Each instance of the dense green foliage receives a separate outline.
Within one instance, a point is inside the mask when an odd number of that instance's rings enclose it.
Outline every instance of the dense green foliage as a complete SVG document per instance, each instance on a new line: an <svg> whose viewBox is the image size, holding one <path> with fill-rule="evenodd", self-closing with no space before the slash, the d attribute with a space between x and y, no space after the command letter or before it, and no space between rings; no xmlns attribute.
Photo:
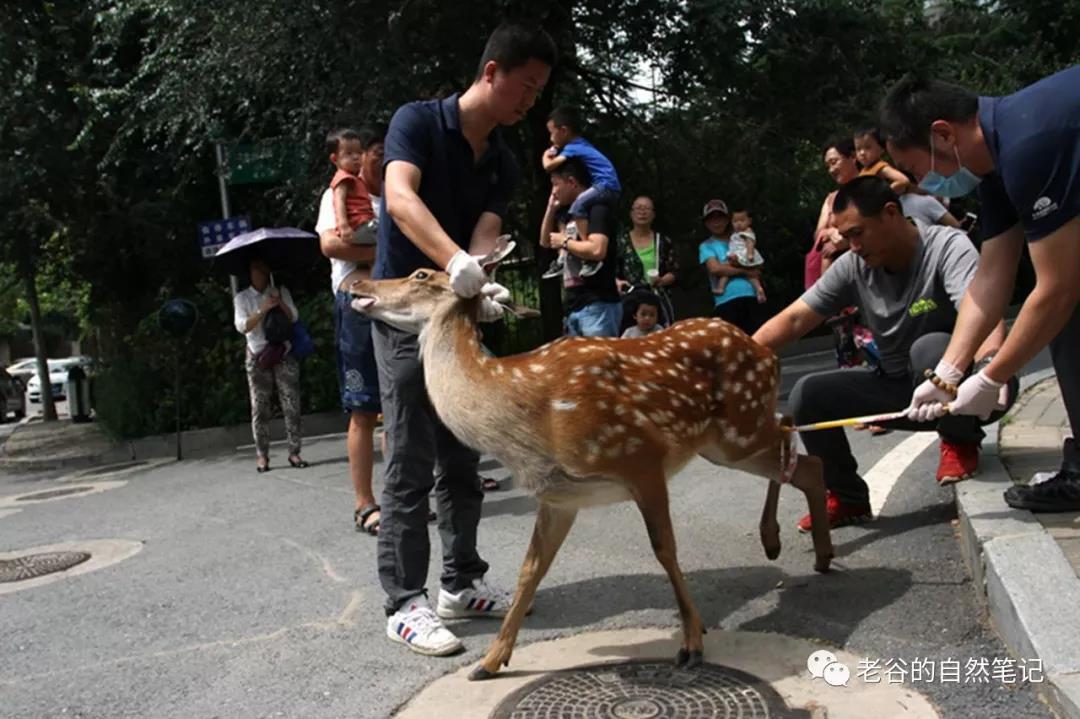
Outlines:
<svg viewBox="0 0 1080 719"><path fill-rule="evenodd" d="M247 417L241 339L232 328L227 292L196 251L195 222L220 217L213 142L281 140L297 149L303 169L281 183L231 187L233 214L250 214L256 225L313 225L318 195L331 174L320 144L329 127L389 117L399 104L464 88L470 80L488 31L504 17L531 18L549 28L564 56L529 120L508 131L525 172L510 228L531 249L547 189L537 158L546 143L543 120L555 103L578 102L592 121L591 138L616 161L624 182L627 208L634 193L652 193L659 211L657 226L676 238L687 267L676 293L682 315L705 311L709 302L696 260L700 206L712 196L752 208L768 265L765 281L775 310L801 291L803 254L829 181L819 159L825 139L871 121L886 86L907 71L938 74L988 94L1008 92L1078 60L1080 0L753 0L665 0L441 3L430 0L317 0L301 4L263 0L89 0L83 3L27 2L5 4L0 11L0 324L25 321L25 311L12 296L16 266L34 268L49 310L69 315L72 326L93 331L110 372L103 379L101 413L125 436L167 428L172 420L172 345L157 332L152 313L166 296L186 296L199 303L204 319L183 351L185 376L193 378L182 399L186 426L215 424ZM330 409L336 394L326 275L290 279L320 348L304 369L307 408Z"/></svg>

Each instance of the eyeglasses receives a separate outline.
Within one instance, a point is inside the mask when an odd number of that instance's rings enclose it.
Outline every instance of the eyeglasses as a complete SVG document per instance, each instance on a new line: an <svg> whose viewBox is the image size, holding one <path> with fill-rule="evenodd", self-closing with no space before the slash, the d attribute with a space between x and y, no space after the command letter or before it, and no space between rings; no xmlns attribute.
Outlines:
<svg viewBox="0 0 1080 719"><path fill-rule="evenodd" d="M640 210L654 211L654 208L651 206L638 205L634 205L631 209L635 211Z"/></svg>

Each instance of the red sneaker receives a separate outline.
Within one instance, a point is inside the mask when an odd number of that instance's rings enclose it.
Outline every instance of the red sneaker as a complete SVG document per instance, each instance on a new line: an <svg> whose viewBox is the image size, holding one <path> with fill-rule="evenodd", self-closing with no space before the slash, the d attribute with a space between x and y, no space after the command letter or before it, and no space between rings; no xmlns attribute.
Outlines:
<svg viewBox="0 0 1080 719"><path fill-rule="evenodd" d="M942 439L940 443L940 459L936 479L939 485L951 484L971 477L977 472L979 444L964 444L952 443Z"/></svg>
<svg viewBox="0 0 1080 719"><path fill-rule="evenodd" d="M854 505L842 503L832 492L826 490L826 508L830 529L844 526L863 523L872 519L872 514L869 504L863 505ZM811 531L812 527L811 515L807 514L798 522L797 527L800 532L806 533Z"/></svg>

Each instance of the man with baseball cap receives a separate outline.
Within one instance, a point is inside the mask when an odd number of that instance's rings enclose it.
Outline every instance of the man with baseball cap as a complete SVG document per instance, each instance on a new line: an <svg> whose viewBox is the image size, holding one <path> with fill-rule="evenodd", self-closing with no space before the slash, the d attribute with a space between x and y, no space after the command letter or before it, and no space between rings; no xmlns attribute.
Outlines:
<svg viewBox="0 0 1080 719"><path fill-rule="evenodd" d="M729 243L732 231L728 207L722 199L712 199L705 204L702 211L702 219L710 235L699 246L699 261L706 266L710 282L710 288L716 288L718 278L727 276L728 280L722 292L713 292L715 306L713 316L725 320L751 335L760 324L756 289L747 278L759 276L759 271L734 266L728 262Z"/></svg>

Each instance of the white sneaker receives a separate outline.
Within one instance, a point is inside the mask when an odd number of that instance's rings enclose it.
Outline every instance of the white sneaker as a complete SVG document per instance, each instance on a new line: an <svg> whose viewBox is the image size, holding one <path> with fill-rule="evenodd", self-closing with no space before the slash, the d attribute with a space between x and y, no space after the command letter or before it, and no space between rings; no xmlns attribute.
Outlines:
<svg viewBox="0 0 1080 719"><path fill-rule="evenodd" d="M444 589L440 590L436 611L439 617L446 619L472 617L504 617L508 613L514 597L510 592L486 583L482 578L473 580L473 586L454 594Z"/></svg>
<svg viewBox="0 0 1080 719"><path fill-rule="evenodd" d="M443 656L455 653L463 648L461 641L445 627L432 610L426 596L418 595L412 598L387 620L387 636L393 641L404 644L413 651L421 654L433 656Z"/></svg>

